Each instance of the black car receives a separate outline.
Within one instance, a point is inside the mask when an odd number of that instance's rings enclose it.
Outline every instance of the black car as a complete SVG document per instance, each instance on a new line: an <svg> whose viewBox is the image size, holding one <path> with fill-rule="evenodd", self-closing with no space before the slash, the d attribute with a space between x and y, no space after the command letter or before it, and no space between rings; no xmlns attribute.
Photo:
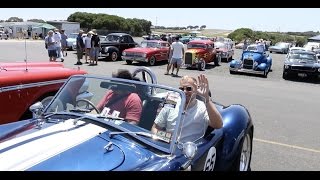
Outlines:
<svg viewBox="0 0 320 180"><path fill-rule="evenodd" d="M283 72L283 79L287 79L291 77L312 77L317 78L320 74L320 65L318 61L318 59L315 53L314 52L304 51L296 51L288 54L284 63Z"/></svg>
<svg viewBox="0 0 320 180"><path fill-rule="evenodd" d="M111 33L107 35L104 41L101 41L101 56L110 57L111 60L114 61L118 60L120 58L123 51L124 50L129 48L133 48L137 46L138 44L135 42L134 41L131 35L124 33Z"/></svg>

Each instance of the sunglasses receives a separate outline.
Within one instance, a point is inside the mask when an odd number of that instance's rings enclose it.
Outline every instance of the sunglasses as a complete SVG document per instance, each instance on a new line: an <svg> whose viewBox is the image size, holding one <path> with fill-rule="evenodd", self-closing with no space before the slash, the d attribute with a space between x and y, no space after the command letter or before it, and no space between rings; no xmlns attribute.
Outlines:
<svg viewBox="0 0 320 180"><path fill-rule="evenodd" d="M192 91L193 88L190 86L186 86L188 87L179 87L180 90L184 91L184 90L188 91Z"/></svg>

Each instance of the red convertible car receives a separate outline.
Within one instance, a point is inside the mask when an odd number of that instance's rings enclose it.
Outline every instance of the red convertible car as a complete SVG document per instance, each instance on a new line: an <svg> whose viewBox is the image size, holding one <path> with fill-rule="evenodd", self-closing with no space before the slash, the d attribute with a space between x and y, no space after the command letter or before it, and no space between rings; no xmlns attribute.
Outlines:
<svg viewBox="0 0 320 180"><path fill-rule="evenodd" d="M63 84L71 75L80 74L87 74L85 70L65 68L62 63L50 62L38 63L40 62L33 62L23 63L17 62L19 63L0 63L0 124L3 124L29 118L32 117L32 113L28 109L34 102L40 101L46 105L50 102L53 97Z"/></svg>
<svg viewBox="0 0 320 180"><path fill-rule="evenodd" d="M125 49L122 54L122 59L126 61L128 65L129 64L132 64L133 61L144 62L145 62L152 66L156 64L156 62L161 61L167 61L169 56L169 51L170 45L167 41L155 40L144 40L146 41L142 41L140 47Z"/></svg>

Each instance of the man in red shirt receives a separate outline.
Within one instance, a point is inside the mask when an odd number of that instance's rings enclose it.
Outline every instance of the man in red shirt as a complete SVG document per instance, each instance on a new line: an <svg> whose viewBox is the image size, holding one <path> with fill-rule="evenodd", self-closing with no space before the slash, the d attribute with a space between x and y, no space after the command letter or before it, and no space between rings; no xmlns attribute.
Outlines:
<svg viewBox="0 0 320 180"><path fill-rule="evenodd" d="M123 118L128 122L134 124L138 123L140 119L142 110L142 102L138 94L129 90L129 89L122 88L120 89L113 89L108 91L102 99L97 106L97 108L101 111L106 107L110 109L110 113L108 114L120 113L117 115L121 118ZM118 72L113 74L113 78L114 77L133 80L132 74L127 70L123 69L119 69Z"/></svg>

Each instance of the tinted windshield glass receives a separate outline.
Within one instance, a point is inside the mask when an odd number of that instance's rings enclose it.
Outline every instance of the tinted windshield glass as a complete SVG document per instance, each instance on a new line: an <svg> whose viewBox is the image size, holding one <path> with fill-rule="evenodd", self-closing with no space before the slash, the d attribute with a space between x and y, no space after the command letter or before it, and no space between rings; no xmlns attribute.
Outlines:
<svg viewBox="0 0 320 180"><path fill-rule="evenodd" d="M207 45L205 44L199 44L191 43L193 44L189 44L188 43L187 48L207 48Z"/></svg>
<svg viewBox="0 0 320 180"><path fill-rule="evenodd" d="M114 35L108 35L106 38L107 41L119 41L119 38L121 37Z"/></svg>
<svg viewBox="0 0 320 180"><path fill-rule="evenodd" d="M302 60L315 61L317 60L316 55L312 54L298 53L300 54L296 53L292 53L291 55L290 53L289 59L298 59Z"/></svg>
<svg viewBox="0 0 320 180"><path fill-rule="evenodd" d="M150 42L144 41L142 42L141 43L141 47L146 48L153 48L160 47L159 43L155 42Z"/></svg>
<svg viewBox="0 0 320 180"><path fill-rule="evenodd" d="M120 79L87 77L81 76L72 77L65 85L56 97L46 108L45 113L60 112L71 112L76 113L80 116L84 115L92 117L97 117L109 122L116 123L115 125L125 127L131 127L130 131L143 132L154 134L161 139L161 141L152 138L142 137L145 140L151 143L169 148L169 145L174 137L174 135L178 129L177 127L182 116L182 110L184 105L182 101L184 97L181 91L164 87L158 85L146 84L140 81L132 81ZM161 117L165 115L165 119L169 118L173 121L170 127L165 130L152 133L151 128L161 112ZM128 119L133 120L138 123L135 125L128 124Z"/></svg>

